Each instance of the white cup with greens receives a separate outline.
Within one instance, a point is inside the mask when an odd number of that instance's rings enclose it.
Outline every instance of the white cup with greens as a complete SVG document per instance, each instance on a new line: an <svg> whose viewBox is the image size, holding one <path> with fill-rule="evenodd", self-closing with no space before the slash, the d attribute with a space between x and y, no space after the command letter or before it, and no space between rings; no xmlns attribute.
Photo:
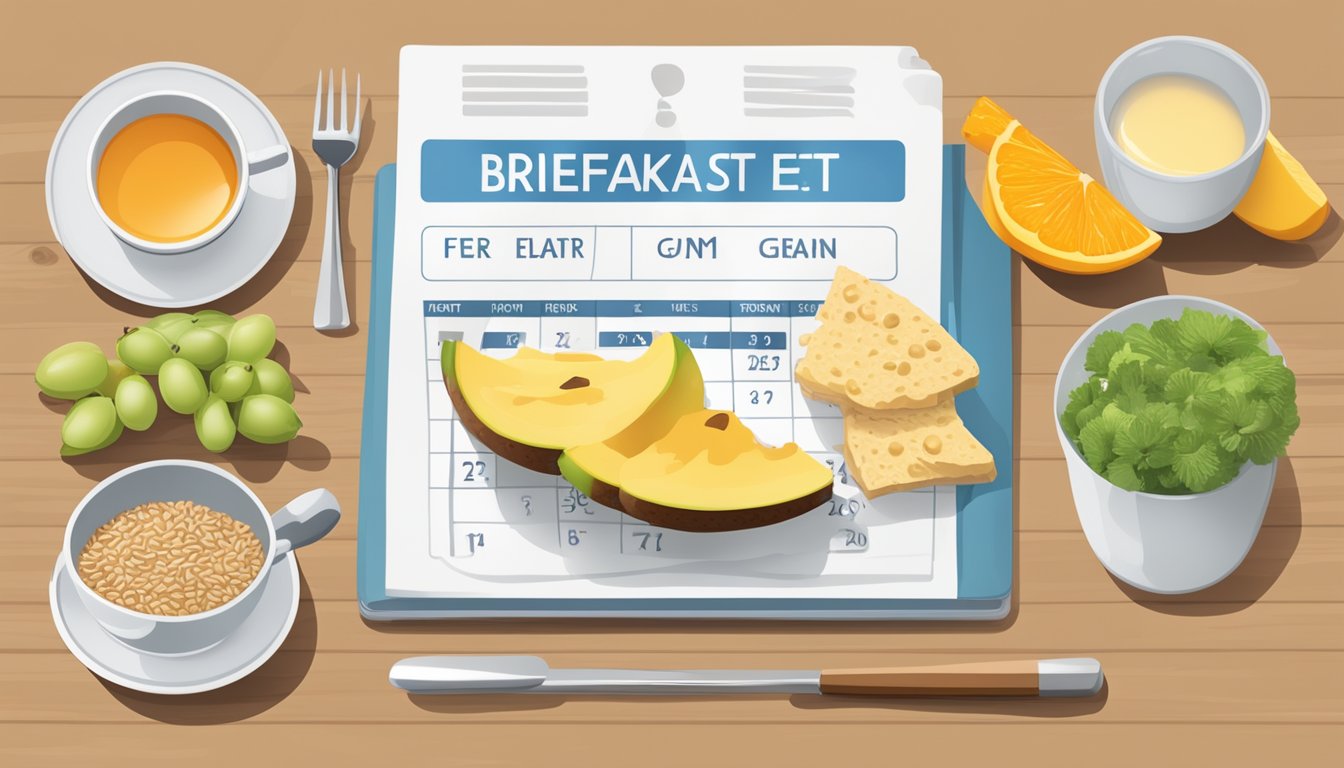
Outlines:
<svg viewBox="0 0 1344 768"><path fill-rule="evenodd" d="M1150 592L1176 594L1196 591L1220 582L1237 568L1251 548L1262 522L1274 482L1277 462L1299 422L1295 401L1295 378L1283 364L1279 347L1253 318L1223 303L1191 296L1160 296L1119 308L1096 323L1075 343L1060 367L1054 393L1055 419L1079 519L1090 546L1106 568L1120 581Z"/></svg>

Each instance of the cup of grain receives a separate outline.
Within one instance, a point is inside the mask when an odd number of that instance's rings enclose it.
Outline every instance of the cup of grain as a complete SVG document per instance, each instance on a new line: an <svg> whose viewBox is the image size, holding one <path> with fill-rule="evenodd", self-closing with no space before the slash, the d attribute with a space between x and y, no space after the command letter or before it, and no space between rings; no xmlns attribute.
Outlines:
<svg viewBox="0 0 1344 768"><path fill-rule="evenodd" d="M85 608L106 631L130 647L149 653L174 655L200 651L222 641L248 617L263 593L272 566L294 550L321 539L339 521L339 504L330 492L321 488L301 495L272 516L248 487L221 468L200 462L167 460L138 464L110 476L89 492L76 508L66 528L61 559Z"/></svg>

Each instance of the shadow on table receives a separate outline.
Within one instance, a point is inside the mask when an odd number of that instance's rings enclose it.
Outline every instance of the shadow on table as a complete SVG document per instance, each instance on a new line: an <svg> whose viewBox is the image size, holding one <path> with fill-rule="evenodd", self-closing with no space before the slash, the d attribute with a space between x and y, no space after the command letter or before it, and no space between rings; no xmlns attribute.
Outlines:
<svg viewBox="0 0 1344 768"><path fill-rule="evenodd" d="M1234 613L1248 608L1264 595L1279 578L1296 549L1301 537L1301 498L1291 459L1285 457L1279 460L1275 485L1261 530L1242 564L1225 580L1204 590L1182 595L1156 595L1133 587L1111 576L1117 587L1135 602L1151 610L1171 615L1190 616L1220 615Z"/></svg>
<svg viewBox="0 0 1344 768"><path fill-rule="evenodd" d="M1287 242L1273 239L1256 231L1232 215L1213 226L1197 232L1164 235L1164 242L1153 257L1164 266L1183 272L1202 275L1231 273L1255 265L1289 269L1303 268L1318 261L1333 248L1344 232L1344 224L1336 211L1331 210L1326 222L1317 233L1303 240Z"/></svg>
<svg viewBox="0 0 1344 768"><path fill-rule="evenodd" d="M221 689L202 693L185 695L157 695L131 690L94 676L112 696L129 709L145 717L166 723L188 725L215 724L237 722L269 710L290 695L304 679L312 663L317 641L317 621L308 583L300 567L300 604L293 628L281 647L270 660L245 678Z"/></svg>
<svg viewBox="0 0 1344 768"><path fill-rule="evenodd" d="M1292 242L1279 241L1261 234L1232 216L1207 229L1192 233L1164 235L1164 242L1152 256L1123 270L1103 275L1077 275L1060 273L1025 259L1026 266L1052 290L1080 304L1105 309L1115 309L1145 298L1168 294L1165 269L1197 275L1225 274L1256 265L1288 269L1301 268L1315 263L1334 247L1344 232L1344 222L1333 209L1322 229L1308 239ZM1021 290L1015 290L1014 296L1021 297Z"/></svg>
<svg viewBox="0 0 1344 768"><path fill-rule="evenodd" d="M228 462L243 481L254 483L265 482L275 477L286 462L301 470L313 472L320 471L329 465L332 457L328 446L313 437L301 435L284 444L265 445L252 442L240 436L228 450L220 454L210 452L200 445L195 433L194 420L189 416L179 416L162 407L154 426L143 432L126 430L111 449L61 459L78 473L87 478L99 481L133 464L158 459L195 460L209 463ZM38 392L36 396L42 405L52 412L61 413L68 411L71 402L50 398ZM300 380L295 377L296 391L307 391Z"/></svg>
<svg viewBox="0 0 1344 768"><path fill-rule="evenodd" d="M855 709L932 712L950 714L980 714L1035 718L1053 718L1076 717L1095 713L1104 708L1109 694L1109 683L1104 681L1101 690L1092 696L1075 698L1014 697L996 698L907 698L842 695L792 695L787 698L794 708L804 710ZM582 699L638 705L652 702L700 702L722 699L724 694L643 696L587 694L579 696L534 694L518 695L436 695L411 694L407 697L414 705L424 710L441 714L473 714L493 712L522 712L557 708L570 701ZM734 700L766 702L777 700L778 696L730 694Z"/></svg>

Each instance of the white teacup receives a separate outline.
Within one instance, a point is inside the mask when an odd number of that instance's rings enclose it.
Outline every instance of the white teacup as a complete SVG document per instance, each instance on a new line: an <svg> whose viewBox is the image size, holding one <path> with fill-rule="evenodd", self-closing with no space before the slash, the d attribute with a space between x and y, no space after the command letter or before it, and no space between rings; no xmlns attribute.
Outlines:
<svg viewBox="0 0 1344 768"><path fill-rule="evenodd" d="M290 148L282 144L262 148L248 147L241 134L225 113L209 101L188 93L175 91L157 91L140 95L119 106L101 124L89 149L88 164L88 190L96 211L111 231L124 242L142 251L165 254L181 253L197 249L215 239L233 224L243 207L248 193L250 176L284 166ZM105 150L114 137L133 122L142 118L160 114L181 115L201 121L221 136L231 152L235 165L237 186L232 201L219 219L207 230L189 239L175 240L155 240L142 237L128 231L108 214L99 196L98 174Z"/></svg>
<svg viewBox="0 0 1344 768"><path fill-rule="evenodd" d="M224 470L202 462L166 460L137 464L108 477L87 494L74 511L65 531L61 560L71 577L81 602L103 629L132 648L149 653L172 655L200 651L222 641L247 618L260 599L273 565L292 551L323 538L340 519L339 504L330 492L321 488L301 495L272 516L248 487ZM178 616L152 615L129 609L104 598L83 582L75 568L80 554L94 532L121 512L149 502L189 500L246 523L260 540L265 554L260 571L244 591L225 604L205 612Z"/></svg>
<svg viewBox="0 0 1344 768"><path fill-rule="evenodd" d="M1180 233L1201 230L1227 217L1245 194L1258 170L1269 126L1270 104L1267 88L1258 72L1242 55L1219 43L1198 37L1172 36L1145 41L1120 55L1110 66L1100 82L1094 104L1094 127L1098 157L1106 186L1125 206L1149 227L1160 232ZM1120 147L1110 129L1111 114L1126 91L1144 79L1163 74L1190 75L1211 83L1226 93L1239 113L1245 132L1245 149L1237 159L1222 168L1202 174L1178 176L1161 173L1134 160Z"/></svg>

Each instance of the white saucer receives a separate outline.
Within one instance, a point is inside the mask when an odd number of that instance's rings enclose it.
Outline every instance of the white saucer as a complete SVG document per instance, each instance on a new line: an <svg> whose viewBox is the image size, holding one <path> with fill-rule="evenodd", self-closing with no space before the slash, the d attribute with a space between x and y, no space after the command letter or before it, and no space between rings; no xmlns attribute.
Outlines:
<svg viewBox="0 0 1344 768"><path fill-rule="evenodd" d="M233 634L218 644L200 652L177 656L165 656L139 652L125 645L102 629L85 609L74 589L73 577L57 563L49 589L50 606L57 629L68 650L92 672L113 683L142 692L157 694L192 694L217 689L243 678L264 664L284 642L296 618L299 602L299 576L295 558L290 554L284 564L273 567L261 598L253 612Z"/></svg>
<svg viewBox="0 0 1344 768"><path fill-rule="evenodd" d="M233 224L216 239L194 251L172 255L143 252L121 241L104 225L89 194L87 180L88 149L99 127L112 111L133 97L157 90L175 90L194 94L216 105L234 123L248 148L289 144L279 124L259 99L237 82L217 72L190 64L160 61L135 67L115 74L92 89L72 109L56 135L49 158L46 177L47 208L53 232L78 266L92 279L114 293L138 303L159 307L186 307L210 302L242 286L266 264L286 234L293 209L296 189L293 150L286 156L284 167L252 175L244 206Z"/></svg>

